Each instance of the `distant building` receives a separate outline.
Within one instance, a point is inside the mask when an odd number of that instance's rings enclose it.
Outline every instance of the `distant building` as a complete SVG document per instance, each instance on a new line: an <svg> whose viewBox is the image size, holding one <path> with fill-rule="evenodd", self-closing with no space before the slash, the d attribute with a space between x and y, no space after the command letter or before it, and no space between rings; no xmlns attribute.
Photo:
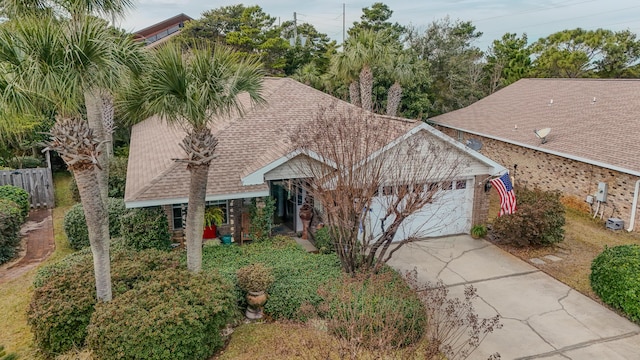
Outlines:
<svg viewBox="0 0 640 360"><path fill-rule="evenodd" d="M144 41L147 46L155 46L178 34L186 22L194 19L182 13L175 16L150 26L136 32L134 34L137 40Z"/></svg>

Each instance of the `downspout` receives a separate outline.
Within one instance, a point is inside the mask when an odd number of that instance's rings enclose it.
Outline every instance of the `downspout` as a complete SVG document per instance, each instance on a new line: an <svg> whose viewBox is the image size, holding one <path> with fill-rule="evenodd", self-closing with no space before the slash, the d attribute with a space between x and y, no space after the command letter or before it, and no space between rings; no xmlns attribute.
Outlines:
<svg viewBox="0 0 640 360"><path fill-rule="evenodd" d="M626 230L631 233L634 229L636 214L638 202L638 198L640 190L640 180L637 180L635 186L634 196L632 205L631 218L630 216L629 228Z"/></svg>

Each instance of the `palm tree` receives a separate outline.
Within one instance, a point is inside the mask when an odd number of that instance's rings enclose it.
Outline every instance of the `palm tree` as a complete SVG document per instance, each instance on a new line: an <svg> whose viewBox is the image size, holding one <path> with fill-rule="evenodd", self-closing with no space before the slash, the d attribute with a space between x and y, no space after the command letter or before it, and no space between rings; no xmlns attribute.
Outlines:
<svg viewBox="0 0 640 360"><path fill-rule="evenodd" d="M94 106L90 101L97 89L115 88L121 70L126 66L135 69L140 59L139 49L128 37L124 37L109 28L106 21L89 15L93 13L104 13L123 9L119 4L127 5L128 1L74 2L49 3L35 2L19 2L33 6L11 6L5 0L1 8L2 12L10 16L10 20L2 25L0 32L0 83L4 88L2 106L16 111L40 115L44 112L55 112L57 123L51 131L52 138L48 147L59 152L76 178L86 216L94 262L97 296L102 301L112 300L109 258L109 228L106 219L106 193L102 192L98 184L102 183L106 191L107 181L102 170L107 168L106 162L101 158L103 138L102 121L96 121ZM83 122L83 108L87 109L88 125ZM78 6L68 8L63 5Z"/></svg>
<svg viewBox="0 0 640 360"><path fill-rule="evenodd" d="M396 116L402 97L402 85L405 84L412 79L414 71L413 70L413 65L409 57L405 54L399 54L393 58L389 64L388 70L394 80L394 82L388 90L387 97L387 107L386 114L390 116Z"/></svg>
<svg viewBox="0 0 640 360"><path fill-rule="evenodd" d="M243 114L243 105L237 96L245 91L254 105L264 101L261 94L263 74L260 64L252 60L243 60L234 52L221 46L200 45L186 52L173 43L159 48L150 61L149 67L139 79L134 79L118 104L131 119L143 119L153 115L158 115L168 123L177 124L183 127L187 134L180 145L186 154L186 158L176 160L187 164L187 168L190 173L190 183L186 224L187 265L190 271L197 272L201 271L202 253L202 233L209 168L218 142L209 127L211 123L222 117L235 113Z"/></svg>

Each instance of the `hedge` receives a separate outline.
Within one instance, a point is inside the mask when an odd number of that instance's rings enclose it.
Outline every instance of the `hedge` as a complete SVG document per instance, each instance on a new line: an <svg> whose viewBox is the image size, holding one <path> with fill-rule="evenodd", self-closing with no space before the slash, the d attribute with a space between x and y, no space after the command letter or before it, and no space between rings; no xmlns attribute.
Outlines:
<svg viewBox="0 0 640 360"><path fill-rule="evenodd" d="M0 198L0 265L12 259L16 255L20 242L20 228L24 220L21 210L17 204L10 200Z"/></svg>
<svg viewBox="0 0 640 360"><path fill-rule="evenodd" d="M120 223L123 240L125 246L138 250L153 248L161 250L169 250L171 247L171 235L169 231L167 215L158 207L153 208L148 208L132 209L120 218Z"/></svg>
<svg viewBox="0 0 640 360"><path fill-rule="evenodd" d="M98 304L88 329L87 344L97 359L209 359L224 343L220 332L237 312L235 301L229 282L214 274L194 274L186 270L173 270L164 272L157 272L150 281L137 284L134 288L108 303Z"/></svg>
<svg viewBox="0 0 640 360"><path fill-rule="evenodd" d="M10 185L0 186L0 199L5 199L10 200L14 202L18 205L21 210L22 215L26 218L28 216L30 208L30 203L29 198L30 196L28 192L21 188Z"/></svg>
<svg viewBox="0 0 640 360"><path fill-rule="evenodd" d="M75 347L84 346L88 326L96 305L96 295L92 256L88 249L67 257L55 266L48 266L40 269L36 278L36 285L28 311L28 322L32 330L36 346L46 355L51 357L65 352ZM112 253L111 264L112 288L114 299L132 289L140 283L144 283L164 272L172 272L184 268L177 253L169 253L152 250L141 252L120 250Z"/></svg>
<svg viewBox="0 0 640 360"><path fill-rule="evenodd" d="M591 267L590 283L595 293L606 303L623 312L633 321L640 323L640 246L636 245L623 245L606 249L593 260Z"/></svg>
<svg viewBox="0 0 640 360"><path fill-rule="evenodd" d="M63 227L71 247L76 250L90 246L87 227L82 204L75 204L65 214ZM119 237L121 233L120 219L128 212L122 199L109 198L108 205L108 218L110 230L110 236L113 238Z"/></svg>

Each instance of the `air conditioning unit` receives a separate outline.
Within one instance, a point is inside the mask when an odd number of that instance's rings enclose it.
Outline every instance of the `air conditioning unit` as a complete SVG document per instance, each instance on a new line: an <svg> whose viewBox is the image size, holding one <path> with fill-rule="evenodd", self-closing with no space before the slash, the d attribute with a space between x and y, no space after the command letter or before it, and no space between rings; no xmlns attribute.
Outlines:
<svg viewBox="0 0 640 360"><path fill-rule="evenodd" d="M616 218L608 218L606 222L606 227L607 229L616 230L620 230L624 228L624 222L622 219Z"/></svg>

